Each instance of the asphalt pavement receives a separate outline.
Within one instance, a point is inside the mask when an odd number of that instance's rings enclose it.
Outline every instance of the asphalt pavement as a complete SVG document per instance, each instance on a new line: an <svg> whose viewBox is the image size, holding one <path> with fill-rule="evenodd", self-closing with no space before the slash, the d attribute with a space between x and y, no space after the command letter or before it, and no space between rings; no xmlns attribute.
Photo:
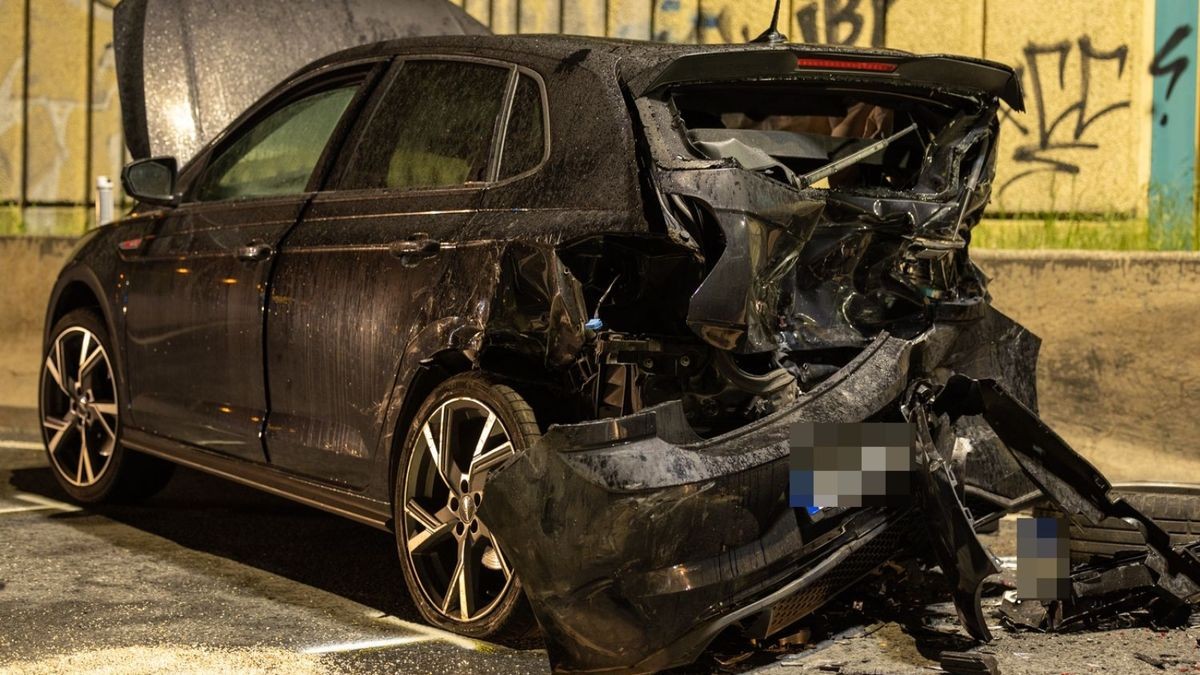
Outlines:
<svg viewBox="0 0 1200 675"><path fill-rule="evenodd" d="M424 625L406 594L391 538L385 533L194 471L180 469L163 493L140 505L80 508L65 502L35 437L0 430L0 673L408 673L548 673L547 656L537 645L500 645L462 638ZM863 621L834 626L825 614L807 619L790 645L719 644L686 672L835 673L937 673L938 650L948 645L973 648L958 629L951 605L941 602L922 611L920 631L893 621ZM1068 635L1012 634L995 627L997 641L980 649L995 654L1004 673L1158 672L1200 671L1200 628L1157 631L1146 628ZM1012 555L1013 522L1007 519L988 543L999 555ZM984 607L993 616L997 600Z"/></svg>

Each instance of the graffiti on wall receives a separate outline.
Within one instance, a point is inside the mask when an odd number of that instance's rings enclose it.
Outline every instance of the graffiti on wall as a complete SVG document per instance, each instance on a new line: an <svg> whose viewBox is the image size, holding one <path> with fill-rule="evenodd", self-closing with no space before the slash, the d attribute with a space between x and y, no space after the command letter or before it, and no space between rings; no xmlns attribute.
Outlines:
<svg viewBox="0 0 1200 675"><path fill-rule="evenodd" d="M1184 24L1176 27L1168 38L1158 49L1149 67L1149 73L1152 78L1169 77L1165 97L1168 101L1173 94L1176 86L1181 78L1188 72L1190 65L1190 58L1187 52L1180 49L1181 44L1193 33L1193 26ZM1166 126L1169 122L1169 116L1165 113L1160 113L1158 117L1158 123L1162 126Z"/></svg>
<svg viewBox="0 0 1200 675"><path fill-rule="evenodd" d="M795 13L803 41L807 43L822 43L846 45L860 45L867 44L874 47L883 47L886 39L886 14L889 0L823 0L823 22L819 14L817 1L809 2Z"/></svg>
<svg viewBox="0 0 1200 675"><path fill-rule="evenodd" d="M656 41L746 43L761 34L768 26L770 1L764 0L759 7L752 9L739 2L712 2L685 3L680 0L658 0L653 37ZM797 42L881 47L885 45L887 8L897 0L803 0L795 3L794 22L791 29L787 28L787 17L781 17L781 29ZM687 32L679 33L672 28L680 24L691 26ZM688 12L695 14L695 21L689 21ZM678 14L685 14L683 22L676 19Z"/></svg>
<svg viewBox="0 0 1200 675"><path fill-rule="evenodd" d="M1017 69L1027 93L1027 108L1034 119L1021 119L1006 109L1003 118L1022 139L1009 157L1018 167L1000 186L999 197L1019 181L1044 173L1080 174L1079 150L1093 152L1101 149L1100 139L1088 133L1095 123L1106 116L1130 108L1130 99L1104 100L1103 95L1114 88L1110 84L1124 79L1129 53L1128 45L1120 45L1108 50L1097 48L1086 34L1073 42L1065 40L1054 44L1028 43L1023 52L1023 62ZM1109 86L1095 87L1096 71L1106 67L1116 69L1106 80Z"/></svg>

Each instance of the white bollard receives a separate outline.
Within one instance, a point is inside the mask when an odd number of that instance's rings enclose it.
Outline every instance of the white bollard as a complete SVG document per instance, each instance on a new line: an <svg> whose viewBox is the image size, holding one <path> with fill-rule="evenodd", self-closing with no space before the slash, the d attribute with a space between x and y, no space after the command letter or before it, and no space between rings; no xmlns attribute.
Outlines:
<svg viewBox="0 0 1200 675"><path fill-rule="evenodd" d="M98 176L96 182L97 197L96 202L96 222L97 226L107 224L113 220L114 201L113 200L113 182L108 176Z"/></svg>

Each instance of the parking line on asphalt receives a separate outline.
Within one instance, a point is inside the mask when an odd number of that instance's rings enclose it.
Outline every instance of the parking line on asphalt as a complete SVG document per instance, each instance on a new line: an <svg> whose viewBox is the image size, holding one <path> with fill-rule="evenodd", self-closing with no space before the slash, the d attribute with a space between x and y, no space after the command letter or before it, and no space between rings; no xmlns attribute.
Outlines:
<svg viewBox="0 0 1200 675"><path fill-rule="evenodd" d="M80 507L40 496L26 493L17 493L11 496L14 499L30 505L0 508L0 515L30 512L50 510L65 512L75 512L81 510Z"/></svg>
<svg viewBox="0 0 1200 675"><path fill-rule="evenodd" d="M0 515L6 515L10 514L31 512L47 510L54 510L54 507L44 506L27 506L25 507L20 507L0 508Z"/></svg>
<svg viewBox="0 0 1200 675"><path fill-rule="evenodd" d="M434 640L439 640L472 651L498 651L504 648L494 644L468 638L430 626L407 621L390 615L385 615L369 611L368 616L375 620L389 625L393 625L430 638Z"/></svg>
<svg viewBox="0 0 1200 675"><path fill-rule="evenodd" d="M44 444L37 442L33 442L6 440L0 440L0 449L27 450L40 450L44 448Z"/></svg>
<svg viewBox="0 0 1200 675"><path fill-rule="evenodd" d="M434 641L441 638L427 635L411 635L401 637L377 639L318 646L305 649L302 653L314 655L383 649L420 643Z"/></svg>

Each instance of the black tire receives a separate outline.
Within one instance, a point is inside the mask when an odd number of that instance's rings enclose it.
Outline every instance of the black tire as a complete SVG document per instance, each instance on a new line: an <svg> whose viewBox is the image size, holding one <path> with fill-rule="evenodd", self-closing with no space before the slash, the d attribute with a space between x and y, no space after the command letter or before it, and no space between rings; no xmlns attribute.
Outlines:
<svg viewBox="0 0 1200 675"><path fill-rule="evenodd" d="M406 433L396 470L393 504L396 542L407 588L417 608L430 624L469 637L502 641L516 641L531 637L537 626L519 580L506 563L500 563L507 571L504 589L487 598L490 602L482 615L466 619L451 614L462 611L461 606L449 612L438 606L438 591L431 579L439 562L444 568L454 556L458 560L471 558L461 547L452 552L444 548L439 554L419 553L409 554L408 543L411 538L432 530L405 512L406 490L415 490L418 485L427 489L428 493L413 494L412 499L428 499L431 505L426 513L431 514L441 498L429 486L450 485L443 471L430 468L432 454L423 432L428 420L432 428L437 422L430 418L445 406L458 405L465 400L481 403L493 412L512 445L512 456L522 453L542 436L535 414L524 398L513 389L475 372L453 376L436 388L422 404ZM437 514L456 514L452 533L458 546L474 532L461 512L453 509L456 503L453 492L446 492L446 507ZM454 589L456 569L448 575L450 580L441 596L444 604ZM492 561L502 560L503 543L490 539L494 548ZM480 577L505 573L474 565ZM466 421L453 426L456 435L468 437ZM467 493L459 489L458 494L475 494L480 497L473 502L477 508L483 492L481 485ZM447 441L447 446L462 448L462 442ZM480 519L481 529L491 539L490 531ZM485 469L482 476L471 476L472 482L487 478ZM476 437L483 437L483 431L473 431ZM482 579L477 581L473 586L483 587ZM503 461L489 470L503 466ZM472 460L465 460L473 469Z"/></svg>
<svg viewBox="0 0 1200 675"><path fill-rule="evenodd" d="M39 417L42 421L42 435L51 471L58 483L72 500L87 504L136 502L154 495L166 485L175 469L172 463L127 449L121 444L122 418L119 398L121 375L113 359L112 343L102 319L90 309L77 309L67 314L56 323L51 332L51 341L43 360L39 392ZM95 365L86 377L73 379L64 371L72 356L58 349L78 337L84 353L94 340L99 346L100 355L94 358ZM75 381L92 398L91 406L111 403L111 414L92 412L92 422L72 421L60 429L58 425L75 413L62 414L63 410L82 410L88 407L69 395L67 389L76 392ZM83 461L87 446L71 443L85 436L102 447L87 456L98 458L87 463L87 479L81 480L82 468L72 477L69 467ZM50 365L57 361L54 372L61 371L55 379ZM81 355L75 356L76 373L82 372L77 363ZM107 368L107 374L100 373L101 365Z"/></svg>
<svg viewBox="0 0 1200 675"><path fill-rule="evenodd" d="M1200 488L1164 486L1131 486L1115 490L1116 494L1151 518L1170 535L1172 546L1200 541ZM1070 525L1070 546L1072 562L1086 562L1110 559L1123 554L1144 551L1144 541L1135 527L1120 519L1108 518L1094 525ZM1034 509L1034 516L1061 517L1063 513L1052 505L1043 505Z"/></svg>

